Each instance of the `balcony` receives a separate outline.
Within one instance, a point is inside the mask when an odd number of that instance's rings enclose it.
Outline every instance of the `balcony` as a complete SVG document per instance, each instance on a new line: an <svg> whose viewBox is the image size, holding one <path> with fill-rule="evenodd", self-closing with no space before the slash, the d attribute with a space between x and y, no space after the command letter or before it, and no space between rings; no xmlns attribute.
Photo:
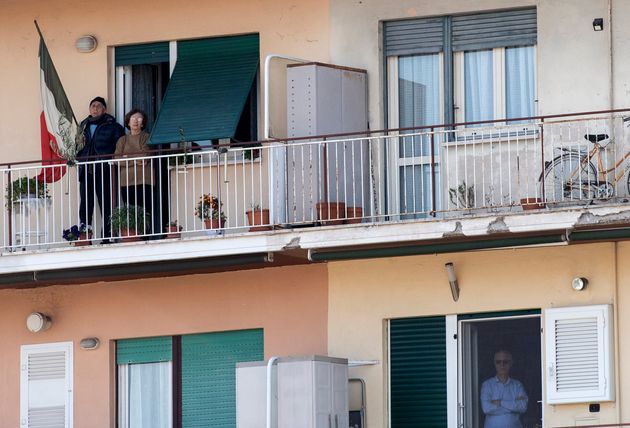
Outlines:
<svg viewBox="0 0 630 428"><path fill-rule="evenodd" d="M478 228L486 233L573 229L579 225L578 217L587 210L602 220L589 223L597 226L626 223L630 182L625 165L630 147L630 132L625 110L403 129L357 134L262 142L242 147L210 148L184 152L163 152L105 160L86 160L72 166L34 162L2 166L1 253L7 255L86 248L83 244L107 248L178 241L188 242L187 251L193 251L191 245L210 245L209 240L224 239L213 255L244 253L248 245L228 246L225 239L239 237L264 238L271 249L274 235L287 234L292 240L299 234L310 234L311 242L337 240L336 246L375 242L366 239L367 235L386 237L392 242L440 238ZM63 232L80 223L80 180L95 173L112 175L113 214L118 216L107 233L103 231L106 222L96 204L91 233L69 243ZM397 229L370 228L371 232L357 232L360 227L396 225ZM131 185L142 184L142 177L154 187L130 187L122 191L121 183ZM90 196L104 189L83 189ZM275 247L287 249L287 241L277 242ZM566 220L569 211L574 220ZM64 171L62 178L53 182Z"/></svg>

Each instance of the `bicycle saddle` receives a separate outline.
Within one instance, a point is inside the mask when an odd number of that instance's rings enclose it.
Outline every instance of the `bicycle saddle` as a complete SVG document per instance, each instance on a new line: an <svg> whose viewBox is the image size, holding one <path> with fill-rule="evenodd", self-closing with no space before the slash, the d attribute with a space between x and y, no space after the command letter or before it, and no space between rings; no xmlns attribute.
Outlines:
<svg viewBox="0 0 630 428"><path fill-rule="evenodd" d="M595 144L601 141L609 138L609 134L586 134L585 133L584 138Z"/></svg>

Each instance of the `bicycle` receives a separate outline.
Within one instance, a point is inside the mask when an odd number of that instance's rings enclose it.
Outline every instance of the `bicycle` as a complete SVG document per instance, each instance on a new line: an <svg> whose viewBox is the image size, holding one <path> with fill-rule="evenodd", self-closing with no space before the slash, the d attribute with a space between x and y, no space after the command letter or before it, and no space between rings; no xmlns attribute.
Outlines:
<svg viewBox="0 0 630 428"><path fill-rule="evenodd" d="M547 202L560 202L570 200L584 200L591 201L595 199L609 199L615 196L616 186L628 171L628 167L622 168L620 174L616 172L630 155L630 150L610 168L606 168L602 159L602 153L612 141L608 134L585 134L584 139L593 144L593 148L586 152L572 148L559 148L563 153L557 156L551 161L547 162L541 177L542 186L541 193ZM627 189L630 196L630 174L627 174ZM607 180L608 175L614 172L611 182ZM593 163L592 159L596 159L597 168ZM630 120L630 118L623 118L624 122Z"/></svg>

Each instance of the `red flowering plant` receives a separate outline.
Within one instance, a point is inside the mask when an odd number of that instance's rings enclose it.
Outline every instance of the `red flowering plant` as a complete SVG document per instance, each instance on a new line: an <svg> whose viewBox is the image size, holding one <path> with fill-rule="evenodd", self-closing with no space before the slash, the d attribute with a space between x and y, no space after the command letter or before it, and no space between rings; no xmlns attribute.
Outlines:
<svg viewBox="0 0 630 428"><path fill-rule="evenodd" d="M220 219L222 223L227 219L222 209L223 203L219 201L217 197L210 194L203 194L200 198L196 206L195 211L196 216L203 221L210 219Z"/></svg>

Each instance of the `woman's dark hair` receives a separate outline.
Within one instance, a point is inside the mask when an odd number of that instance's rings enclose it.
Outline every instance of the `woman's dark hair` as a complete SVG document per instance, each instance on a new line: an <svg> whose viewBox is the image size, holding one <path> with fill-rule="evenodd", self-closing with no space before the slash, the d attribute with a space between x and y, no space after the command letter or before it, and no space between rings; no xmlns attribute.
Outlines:
<svg viewBox="0 0 630 428"><path fill-rule="evenodd" d="M144 130L147 124L147 117L145 112L139 109L135 108L126 113L126 114L124 118L124 124L127 129L130 129L129 123L130 119L134 114L139 113L142 115L143 119L141 130Z"/></svg>

